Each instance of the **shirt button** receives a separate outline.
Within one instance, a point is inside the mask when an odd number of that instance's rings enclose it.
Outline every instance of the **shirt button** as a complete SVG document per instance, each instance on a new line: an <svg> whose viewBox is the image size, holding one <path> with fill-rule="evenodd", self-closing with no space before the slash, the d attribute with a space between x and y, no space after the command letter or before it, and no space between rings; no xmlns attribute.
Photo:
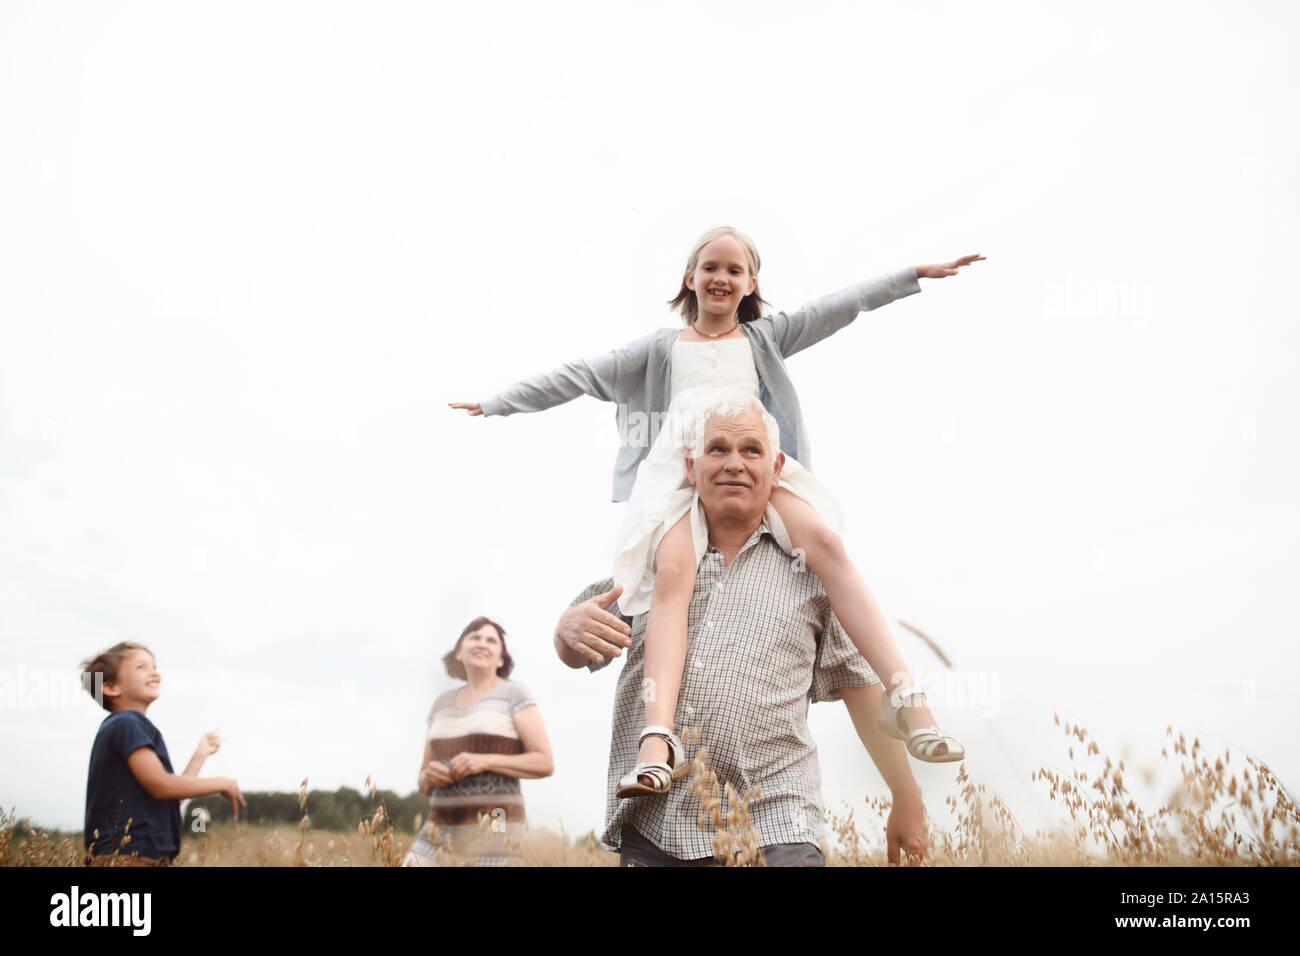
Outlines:
<svg viewBox="0 0 1300 956"><path fill-rule="evenodd" d="M723 588L722 581L721 583L720 581L715 584L715 588L719 589L719 590Z"/></svg>
<svg viewBox="0 0 1300 956"><path fill-rule="evenodd" d="M714 625L712 621L707 621L706 623L706 627L711 629Z"/></svg>
<svg viewBox="0 0 1300 956"><path fill-rule="evenodd" d="M702 661L697 659L694 663L693 665L695 668L699 668L703 666Z"/></svg>

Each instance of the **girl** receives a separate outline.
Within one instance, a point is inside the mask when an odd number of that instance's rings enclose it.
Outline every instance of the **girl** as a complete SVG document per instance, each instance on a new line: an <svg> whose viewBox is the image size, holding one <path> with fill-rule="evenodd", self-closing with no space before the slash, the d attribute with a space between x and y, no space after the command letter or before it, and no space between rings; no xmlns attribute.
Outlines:
<svg viewBox="0 0 1300 956"><path fill-rule="evenodd" d="M575 362L517 384L484 403L450 403L474 416L543 410L586 393L617 404L622 442L614 472L614 501L630 501L618 543L614 580L623 589L619 608L628 616L650 611L645 634L646 723L636 767L619 782L618 797L664 793L689 770L672 726L685 656L687 610L699 561L708 544L700 528L692 527L684 461L696 412L718 388L739 388L760 397L777 422L786 462L770 502L783 526L772 531L820 577L840 624L889 690L882 703L881 731L903 741L914 758L931 762L957 761L965 755L960 743L939 733L923 695L913 684L878 606L842 547L838 506L807 469L809 455L800 410L783 359L841 329L859 314L920 290L918 279L951 276L983 255L970 255L946 264L909 267L828 296L793 314L762 315L757 280L760 261L752 240L728 226L702 235L689 256L679 293L669 304L682 313L686 329L662 329L596 359Z"/></svg>

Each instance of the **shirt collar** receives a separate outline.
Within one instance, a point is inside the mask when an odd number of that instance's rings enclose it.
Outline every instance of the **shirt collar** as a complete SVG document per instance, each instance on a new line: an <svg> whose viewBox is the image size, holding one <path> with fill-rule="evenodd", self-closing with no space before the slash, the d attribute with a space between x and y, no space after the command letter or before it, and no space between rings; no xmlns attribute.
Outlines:
<svg viewBox="0 0 1300 956"><path fill-rule="evenodd" d="M751 534L738 553L743 553L758 542L765 535L770 538L775 545L783 551L779 538L772 529L769 518L773 507L769 504L758 526ZM699 501L697 492L692 506L698 508L704 530L707 535L707 517ZM720 549L710 543L706 547L706 553L713 552L721 553Z"/></svg>

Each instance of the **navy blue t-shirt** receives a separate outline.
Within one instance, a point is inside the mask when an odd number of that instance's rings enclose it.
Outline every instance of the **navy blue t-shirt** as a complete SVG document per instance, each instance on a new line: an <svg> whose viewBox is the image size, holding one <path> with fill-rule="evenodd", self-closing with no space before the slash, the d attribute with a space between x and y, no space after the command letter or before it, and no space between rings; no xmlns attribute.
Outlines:
<svg viewBox="0 0 1300 956"><path fill-rule="evenodd" d="M152 747L168 774L173 771L161 733L145 715L135 710L123 710L109 714L101 724L92 748L88 775L84 839L86 847L96 856L117 852L153 858L172 857L179 851L182 828L180 800L161 800L152 798L131 772L126 758L139 747ZM121 842L127 831L128 819L130 840L124 847Z"/></svg>

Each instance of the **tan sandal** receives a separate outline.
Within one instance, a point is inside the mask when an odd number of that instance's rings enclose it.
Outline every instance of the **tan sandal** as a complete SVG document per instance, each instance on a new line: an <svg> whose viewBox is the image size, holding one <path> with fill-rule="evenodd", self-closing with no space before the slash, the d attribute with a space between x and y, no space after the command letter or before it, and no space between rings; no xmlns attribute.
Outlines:
<svg viewBox="0 0 1300 956"><path fill-rule="evenodd" d="M691 766L686 760L684 750L680 740L669 728L661 726L647 726L641 732L638 745L648 736L659 736L666 741L669 752L669 762L648 762L639 764L620 780L616 793L618 798L666 794L671 788L673 782L684 777L689 773ZM641 776L649 777L652 782L651 786L641 782Z"/></svg>
<svg viewBox="0 0 1300 956"><path fill-rule="evenodd" d="M909 730L901 712L903 707L916 699L925 700L925 692L915 686L897 690L892 694L885 692L882 697L882 715L877 724L879 730L894 739L902 740L911 756L920 761L938 763L959 761L965 758L965 748L952 737L941 734L938 728L934 726Z"/></svg>

